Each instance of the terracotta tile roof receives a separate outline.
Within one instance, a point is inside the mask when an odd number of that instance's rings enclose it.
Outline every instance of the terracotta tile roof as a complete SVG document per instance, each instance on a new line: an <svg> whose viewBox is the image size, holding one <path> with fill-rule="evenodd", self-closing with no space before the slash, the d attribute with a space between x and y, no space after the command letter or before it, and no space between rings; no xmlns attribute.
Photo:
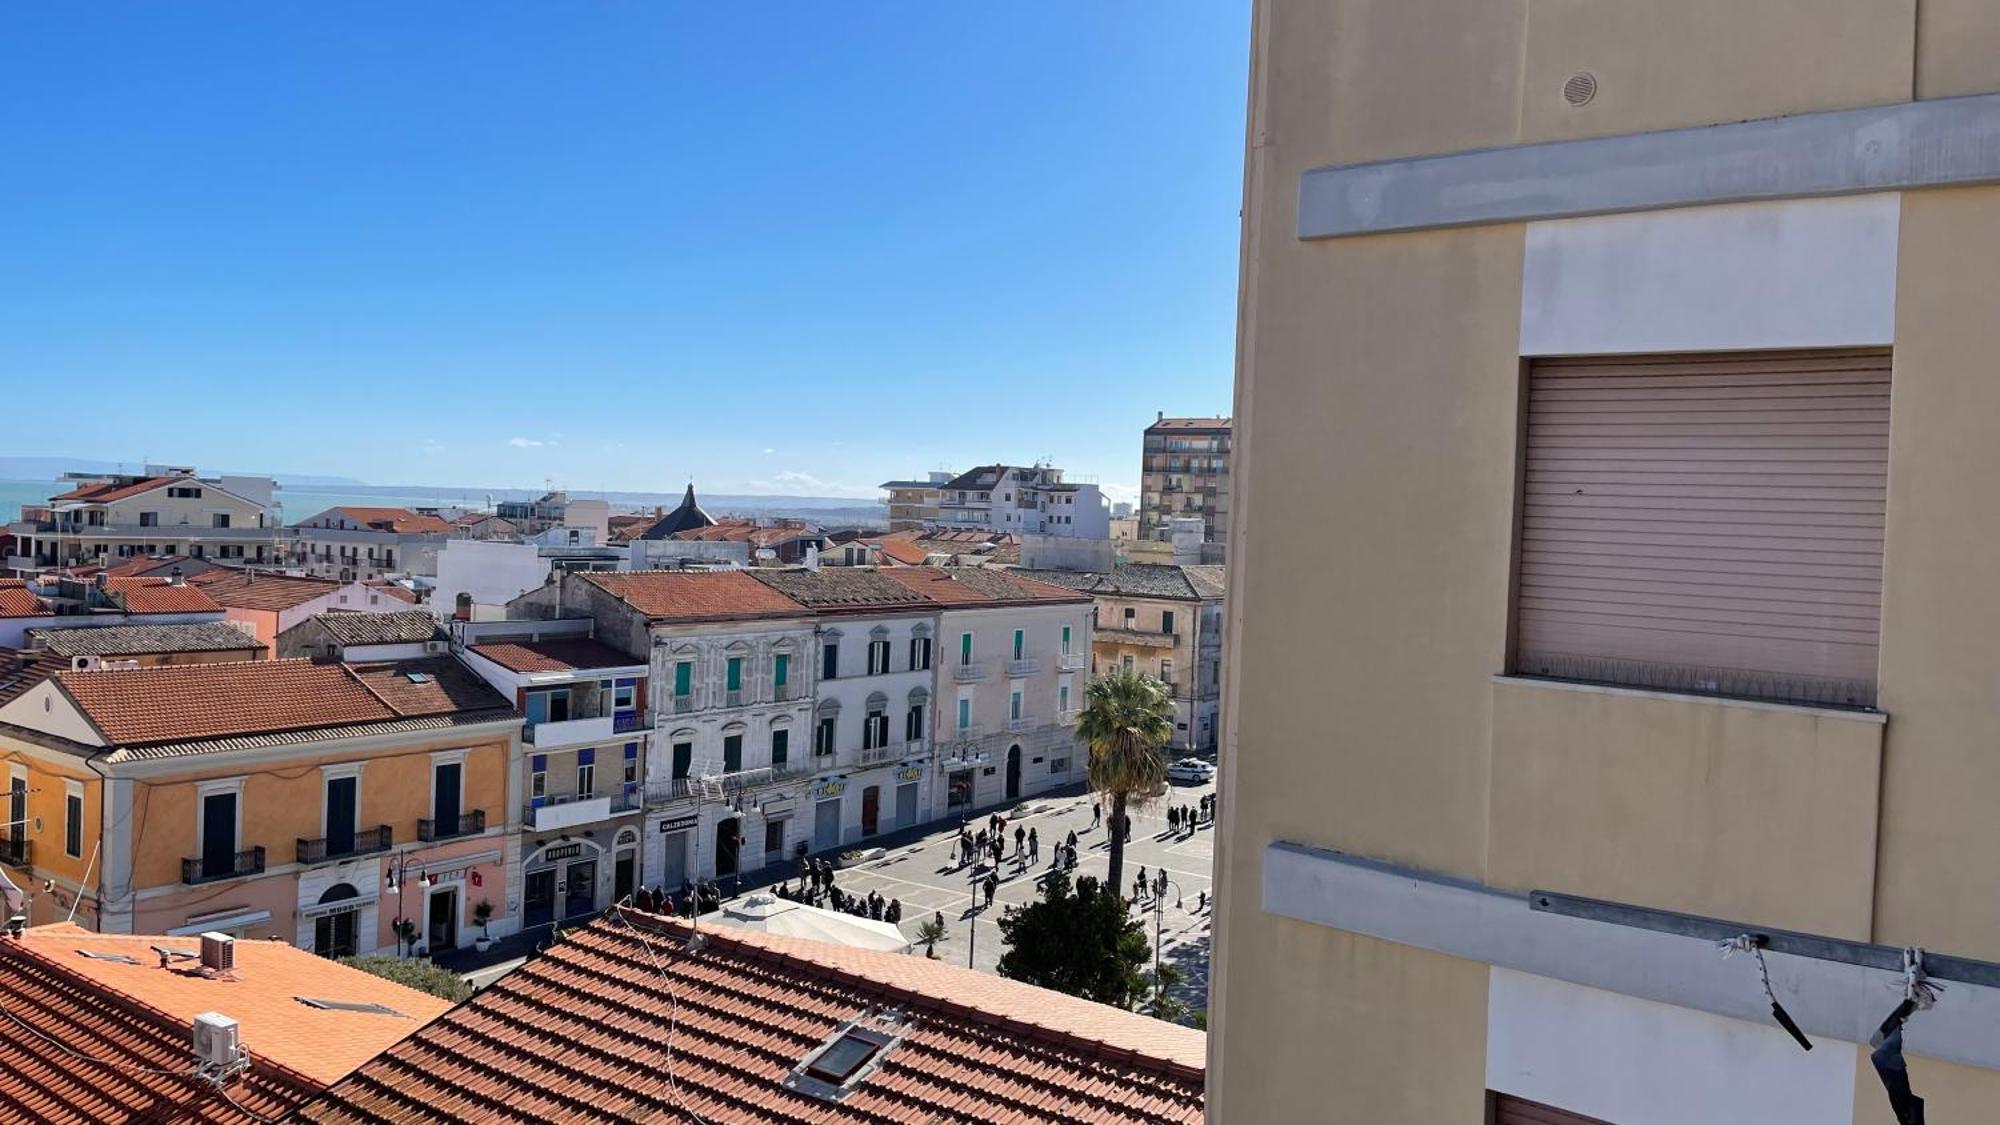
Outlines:
<svg viewBox="0 0 2000 1125"><path fill-rule="evenodd" d="M54 611L36 595L27 589L24 581L16 579L0 579L0 618L10 618L52 616Z"/></svg>
<svg viewBox="0 0 2000 1125"><path fill-rule="evenodd" d="M1090 597L1078 592L1025 578L1000 570L982 567L899 567L878 571L883 576L899 582L941 605L952 607L1030 603L1086 603Z"/></svg>
<svg viewBox="0 0 2000 1125"><path fill-rule="evenodd" d="M807 612L804 607L741 571L680 572L672 571L633 571L629 572L584 572L576 577L597 586L652 619L671 621L699 621L799 615Z"/></svg>
<svg viewBox="0 0 2000 1125"><path fill-rule="evenodd" d="M818 570L793 569L752 571L753 577L797 602L823 612L858 611L877 611L902 607L930 608L928 600L910 587L885 577L872 568L848 567L829 567Z"/></svg>
<svg viewBox="0 0 2000 1125"><path fill-rule="evenodd" d="M884 555L898 563L909 566L922 565L929 556L928 552L911 539L897 536L886 536L876 540L868 541Z"/></svg>
<svg viewBox="0 0 2000 1125"><path fill-rule="evenodd" d="M65 657L84 656L123 656L186 652L253 651L262 654L265 645L228 622L196 623L97 627L28 629L27 634L37 647Z"/></svg>
<svg viewBox="0 0 2000 1125"><path fill-rule="evenodd" d="M171 483L179 483L193 479L180 477L149 477L130 483L121 484L115 481L83 486L51 497L51 501L70 500L104 503L142 494Z"/></svg>
<svg viewBox="0 0 2000 1125"><path fill-rule="evenodd" d="M409 589L393 581L380 580L366 582L366 586L380 591L384 594L409 604L420 604L417 595Z"/></svg>
<svg viewBox="0 0 2000 1125"><path fill-rule="evenodd" d="M1100 595L1181 600L1197 600L1225 596L1225 568L1218 565L1182 565L1133 563L1117 565L1109 572L1018 569L1012 572L1017 576Z"/></svg>
<svg viewBox="0 0 2000 1125"><path fill-rule="evenodd" d="M336 642L343 645L409 644L431 640L439 635L440 628L436 618L424 610L405 610L393 612L330 611L314 615L309 620L320 627Z"/></svg>
<svg viewBox="0 0 2000 1125"><path fill-rule="evenodd" d="M216 570L193 576L188 581L201 589L223 607L249 610L276 611L292 608L340 588L344 584L334 579L298 577L230 568Z"/></svg>
<svg viewBox="0 0 2000 1125"><path fill-rule="evenodd" d="M509 670L523 673L564 671L643 666L646 661L594 640L584 639L549 639L533 641L488 643L470 646L469 651L484 657Z"/></svg>
<svg viewBox="0 0 2000 1125"><path fill-rule="evenodd" d="M801 526L761 526L750 520L724 519L712 525L679 531L667 537L672 540L689 541L744 541L756 546L767 546L795 539L819 540L824 537L816 530Z"/></svg>
<svg viewBox="0 0 2000 1125"><path fill-rule="evenodd" d="M328 510L345 516L349 520L367 529L399 533L447 534L452 530L452 525L436 515L421 515L405 508L387 507L344 506ZM306 523L292 526L311 530Z"/></svg>
<svg viewBox="0 0 2000 1125"><path fill-rule="evenodd" d="M345 669L400 716L409 717L489 711L512 712L512 703L457 660L445 656L430 659L346 664Z"/></svg>
<svg viewBox="0 0 2000 1125"><path fill-rule="evenodd" d="M107 590L129 613L142 614L162 613L219 612L223 607L204 590L186 582L177 584L164 577L114 577L107 580Z"/></svg>
<svg viewBox="0 0 2000 1125"><path fill-rule="evenodd" d="M0 1115L9 1120L110 1120L246 1122L280 1116L451 1007L443 1000L275 941L238 941L233 978L208 977L185 966L162 968L152 946L198 952L199 938L94 934L69 924L31 928L19 939L0 940L0 1005L41 1035L30 1034L9 1020L10 1034L0 1036ZM225 1088L253 1117L216 1095L213 1087L185 1076L191 1065L189 1030L196 1015L213 1010L235 1019L252 1068ZM312 1008L298 997L381 1004L399 1015ZM137 964L81 955L85 951L134 959Z"/></svg>
<svg viewBox="0 0 2000 1125"><path fill-rule="evenodd" d="M298 1112L310 1122L575 1122L704 1119L715 1122L1196 1122L1203 1120L1203 1033L940 962L741 931L707 930L701 951L685 948L685 924L627 911L566 932L564 940L373 1060ZM900 1008L900 1036L839 1101L823 1100L787 1082L794 1068L851 1020Z"/></svg>

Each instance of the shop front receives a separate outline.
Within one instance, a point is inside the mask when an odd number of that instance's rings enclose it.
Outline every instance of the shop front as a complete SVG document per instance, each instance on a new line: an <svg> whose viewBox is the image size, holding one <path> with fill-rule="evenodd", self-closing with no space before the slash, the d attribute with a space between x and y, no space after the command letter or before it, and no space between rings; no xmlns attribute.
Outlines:
<svg viewBox="0 0 2000 1125"><path fill-rule="evenodd" d="M595 841L586 839L557 840L540 846L523 860L522 924L524 928L546 925L559 921L586 917L608 905L613 875L611 854Z"/></svg>

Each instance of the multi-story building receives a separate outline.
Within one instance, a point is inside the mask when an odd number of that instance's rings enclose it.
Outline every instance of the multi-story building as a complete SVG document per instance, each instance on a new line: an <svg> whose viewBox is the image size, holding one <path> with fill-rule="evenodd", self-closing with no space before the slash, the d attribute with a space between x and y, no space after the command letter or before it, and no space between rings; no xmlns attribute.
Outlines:
<svg viewBox="0 0 2000 1125"><path fill-rule="evenodd" d="M332 611L315 614L277 635L274 654L279 659L302 658L348 662L411 659L447 652L446 638L438 621L428 610L407 608L394 611L374 612Z"/></svg>
<svg viewBox="0 0 2000 1125"><path fill-rule="evenodd" d="M436 615L480 620L505 619L507 602L548 582L552 574L578 570L612 570L625 568L628 547L603 545L587 530L556 528L543 532L531 542L449 540L438 553L437 572L429 603Z"/></svg>
<svg viewBox="0 0 2000 1125"><path fill-rule="evenodd" d="M357 581L299 577L255 570L230 568L201 573L188 580L188 587L220 606L227 620L236 622L268 646L275 656L279 636L315 615L328 612L389 613L407 611L409 603L379 587L369 587ZM114 589L121 580L111 579Z"/></svg>
<svg viewBox="0 0 2000 1125"><path fill-rule="evenodd" d="M1041 462L1033 466L983 465L951 478L938 486L937 517L928 526L937 531L975 531L1020 534L1030 533L1103 540L1109 536L1109 507L1097 484L1065 482L1062 470Z"/></svg>
<svg viewBox="0 0 2000 1125"><path fill-rule="evenodd" d="M524 718L520 754L511 771L520 801L510 811L510 900L521 903L521 925L532 927L595 913L626 897L639 886L645 769L652 735L647 725L648 660L594 640L591 619L452 623L454 648L466 665L513 702Z"/></svg>
<svg viewBox="0 0 2000 1125"><path fill-rule="evenodd" d="M1905 1075L1933 1121L1990 1120L2000 1102L1999 818L1993 816L2000 671L1988 512L2000 458L2000 320L1991 311L2000 283L2000 8L1983 4L1822 5L1802 0L1496 4L1480 0L1262 0L1254 17L1227 680L1208 1110L1221 1121L1883 1123L1895 1120L1876 1064ZM1908 994L1903 952L1916 946L1945 993L1875 1052L1870 1042ZM1776 1025L1774 996L1813 1050Z"/></svg>
<svg viewBox="0 0 2000 1125"><path fill-rule="evenodd" d="M874 570L854 567L753 571L757 579L812 611L818 619L812 660L817 664L809 759L815 777L806 794L811 799L810 848L822 852L932 819L934 763L929 752L936 684L935 655L939 611L935 602Z"/></svg>
<svg viewBox="0 0 2000 1125"><path fill-rule="evenodd" d="M389 576L407 574L434 576L437 572L437 553L453 532L452 525L434 513L420 514L403 508L346 506L327 509L289 527L288 564L312 576L349 581L372 581Z"/></svg>
<svg viewBox="0 0 2000 1125"><path fill-rule="evenodd" d="M929 528L935 526L940 516L940 499L943 486L959 475L949 471L931 471L927 480L890 480L879 485L889 494L886 501L888 526L891 532Z"/></svg>
<svg viewBox="0 0 2000 1125"><path fill-rule="evenodd" d="M1083 781L1087 764L1073 727L1088 676L1091 646L1090 597L990 568L897 567L877 572L916 592L939 607L932 741L938 747L929 806L934 817L958 816Z"/></svg>
<svg viewBox="0 0 2000 1125"><path fill-rule="evenodd" d="M269 564L280 558L282 534L275 497L277 486L271 479L239 476L199 477L191 467L149 465L139 474L67 474L72 487L51 497L47 506L23 511L23 520L7 525L16 545L7 565L14 571L88 565L143 556L182 554L234 564Z"/></svg>
<svg viewBox="0 0 2000 1125"><path fill-rule="evenodd" d="M447 656L417 661L339 664L292 660L63 672L0 708L0 748L8 762L7 828L0 828L0 861L47 891L32 904L35 923L65 917L106 932L191 935L210 931L279 938L330 956L398 949L397 919L412 921L418 945L436 950L472 943L477 903L491 903L495 934L513 928L503 851L509 761L521 721L505 700Z"/></svg>
<svg viewBox="0 0 2000 1125"><path fill-rule="evenodd" d="M645 780L644 880L675 890L693 878L726 878L791 856L800 842L810 847L811 826L802 824L814 697L815 616L812 611L739 570L702 572L571 572L508 603L510 617L536 619L591 618L599 641L626 652L645 653L651 682L652 753Z"/></svg>
<svg viewBox="0 0 2000 1125"><path fill-rule="evenodd" d="M1096 675L1118 668L1151 676L1163 682L1176 702L1175 734L1168 748L1178 750L1214 751L1219 737L1225 589L1223 566L1120 564L1103 573L1056 570L1018 570L1013 573L1087 594L1093 598L1092 671Z"/></svg>
<svg viewBox="0 0 2000 1125"><path fill-rule="evenodd" d="M1143 433L1141 498L1137 514L1140 539L1166 539L1172 518L1199 517L1203 523L1204 542L1225 542L1228 538L1230 461L1232 421L1229 417L1166 417L1162 411Z"/></svg>

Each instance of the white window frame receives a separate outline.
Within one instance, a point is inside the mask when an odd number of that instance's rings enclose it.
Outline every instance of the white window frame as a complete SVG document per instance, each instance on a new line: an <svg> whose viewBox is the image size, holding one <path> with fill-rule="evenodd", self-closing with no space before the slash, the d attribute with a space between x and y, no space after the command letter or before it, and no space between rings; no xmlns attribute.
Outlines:
<svg viewBox="0 0 2000 1125"><path fill-rule="evenodd" d="M596 764L592 763L578 763L575 767L576 776L575 787L576 797L579 801L589 799L595 796L595 782Z"/></svg>
<svg viewBox="0 0 2000 1125"><path fill-rule="evenodd" d="M84 794L84 786L81 781L65 778L64 785L64 853L71 858L82 858L82 846L85 834L83 824L85 815ZM69 849L70 827L70 812L72 799L76 801L75 834L77 842L76 850Z"/></svg>
<svg viewBox="0 0 2000 1125"><path fill-rule="evenodd" d="M352 777L355 781L354 831L358 834L362 823L362 784L361 777L365 763L355 762L321 766L322 786L320 807L321 817L320 838L328 837L330 826L327 821L327 791L331 781Z"/></svg>

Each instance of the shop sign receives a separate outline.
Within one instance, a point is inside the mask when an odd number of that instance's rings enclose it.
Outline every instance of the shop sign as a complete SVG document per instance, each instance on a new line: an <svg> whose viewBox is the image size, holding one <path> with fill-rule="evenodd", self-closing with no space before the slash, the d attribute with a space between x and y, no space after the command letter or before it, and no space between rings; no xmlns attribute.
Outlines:
<svg viewBox="0 0 2000 1125"><path fill-rule="evenodd" d="M581 843L568 844L552 846L545 848L542 854L542 860L546 862L552 862L576 857L582 855L583 847Z"/></svg>
<svg viewBox="0 0 2000 1125"><path fill-rule="evenodd" d="M686 815L667 819L660 821L659 833L666 834L694 828L697 824L699 819L698 815Z"/></svg>
<svg viewBox="0 0 2000 1125"><path fill-rule="evenodd" d="M906 782L919 780L922 775L922 766L911 765L898 770L895 776L897 780Z"/></svg>
<svg viewBox="0 0 2000 1125"><path fill-rule="evenodd" d="M822 799L837 797L844 793L850 783L843 779L830 779L817 786L813 791L815 796Z"/></svg>

